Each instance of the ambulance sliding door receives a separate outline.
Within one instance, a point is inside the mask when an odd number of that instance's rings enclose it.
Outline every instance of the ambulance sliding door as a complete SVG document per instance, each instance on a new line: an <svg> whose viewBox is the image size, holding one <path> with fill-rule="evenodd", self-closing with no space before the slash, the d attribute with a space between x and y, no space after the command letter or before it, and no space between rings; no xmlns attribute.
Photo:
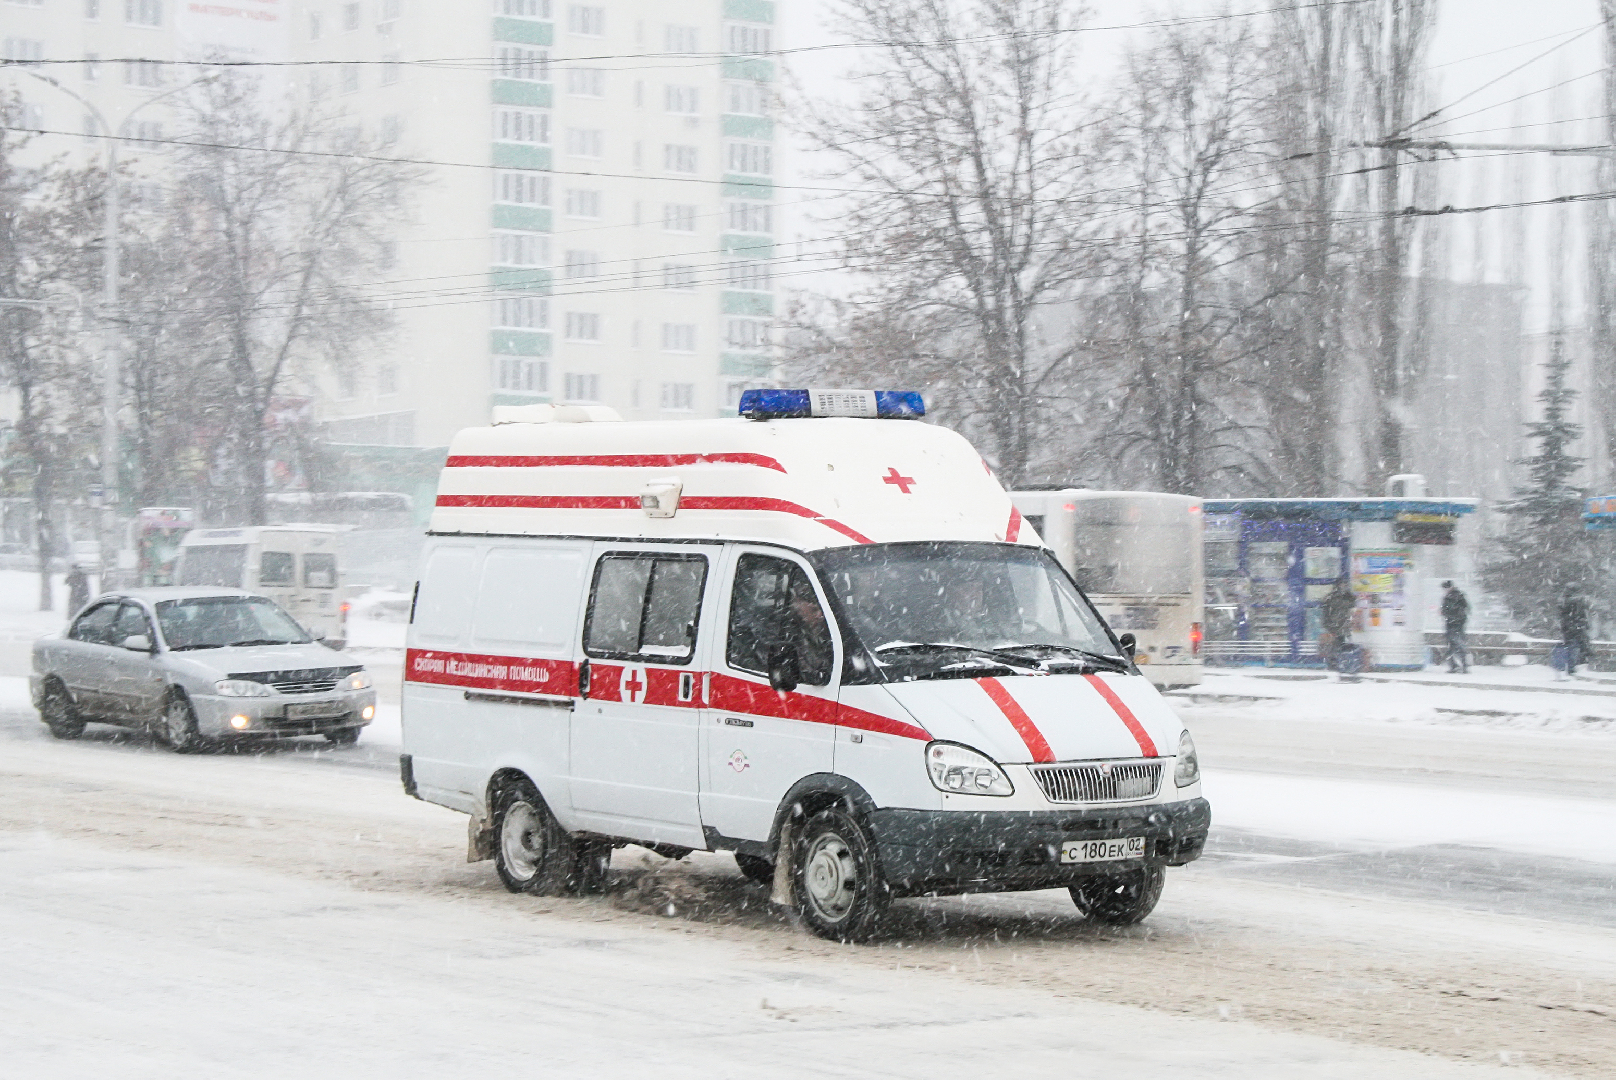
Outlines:
<svg viewBox="0 0 1616 1080"><path fill-rule="evenodd" d="M717 546L598 543L579 662L587 665L588 690L580 695L571 718L572 798L575 827L617 836L706 849L697 800L699 694L702 681L698 659L701 628L710 618L707 598L723 548Z"/></svg>
<svg viewBox="0 0 1616 1080"><path fill-rule="evenodd" d="M775 548L735 548L722 596L720 633L714 635L711 688L702 721L702 823L729 838L767 841L775 810L791 785L807 775L832 772L840 659L837 638L826 616L828 609L805 562ZM788 693L778 693L770 687L768 670L782 653L795 658L797 686Z"/></svg>

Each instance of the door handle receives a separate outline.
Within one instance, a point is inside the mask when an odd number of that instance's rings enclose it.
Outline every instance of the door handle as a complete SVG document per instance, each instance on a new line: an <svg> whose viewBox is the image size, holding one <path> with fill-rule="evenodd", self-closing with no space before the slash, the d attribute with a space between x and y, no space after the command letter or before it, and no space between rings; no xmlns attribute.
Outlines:
<svg viewBox="0 0 1616 1080"><path fill-rule="evenodd" d="M578 671L578 690L580 698L588 698L591 678L591 664L586 660L580 664Z"/></svg>

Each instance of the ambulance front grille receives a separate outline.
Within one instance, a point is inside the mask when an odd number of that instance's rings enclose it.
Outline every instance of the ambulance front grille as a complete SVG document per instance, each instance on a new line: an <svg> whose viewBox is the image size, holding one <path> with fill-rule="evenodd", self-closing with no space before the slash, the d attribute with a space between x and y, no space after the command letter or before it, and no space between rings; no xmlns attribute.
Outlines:
<svg viewBox="0 0 1616 1080"><path fill-rule="evenodd" d="M1162 767L1160 760L1143 762L1031 765L1030 769L1048 801L1060 803L1123 802L1141 801L1155 796L1160 783Z"/></svg>

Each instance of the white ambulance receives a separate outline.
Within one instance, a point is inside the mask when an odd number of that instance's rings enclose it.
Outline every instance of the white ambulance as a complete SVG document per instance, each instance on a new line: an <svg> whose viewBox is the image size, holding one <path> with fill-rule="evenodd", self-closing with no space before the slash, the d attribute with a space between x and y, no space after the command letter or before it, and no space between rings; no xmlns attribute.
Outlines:
<svg viewBox="0 0 1616 1080"><path fill-rule="evenodd" d="M1114 637L1017 511L980 457L959 434L918 422L920 395L897 392L749 390L736 420L624 423L604 407L532 406L495 409L494 425L457 434L443 473L411 617L403 691L403 784L410 795L470 814L470 859L491 858L511 891L542 893L599 888L613 848L632 842L677 858L693 850L731 850L743 872L797 909L810 930L838 941L867 939L893 896L1066 888L1085 917L1119 925L1145 918L1159 898L1166 868L1200 856L1210 821L1190 733L1130 660L1131 641Z"/></svg>

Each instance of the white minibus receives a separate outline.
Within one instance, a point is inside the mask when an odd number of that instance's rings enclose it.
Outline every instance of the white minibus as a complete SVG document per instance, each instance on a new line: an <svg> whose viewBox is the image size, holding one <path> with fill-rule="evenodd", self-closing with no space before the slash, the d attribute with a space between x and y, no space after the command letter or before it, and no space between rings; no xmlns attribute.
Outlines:
<svg viewBox="0 0 1616 1080"><path fill-rule="evenodd" d="M345 640L348 605L342 589L339 543L342 527L304 524L231 528L201 528L190 531L182 541L174 575L175 585L218 586L243 589L272 598L318 637L339 646Z"/></svg>

